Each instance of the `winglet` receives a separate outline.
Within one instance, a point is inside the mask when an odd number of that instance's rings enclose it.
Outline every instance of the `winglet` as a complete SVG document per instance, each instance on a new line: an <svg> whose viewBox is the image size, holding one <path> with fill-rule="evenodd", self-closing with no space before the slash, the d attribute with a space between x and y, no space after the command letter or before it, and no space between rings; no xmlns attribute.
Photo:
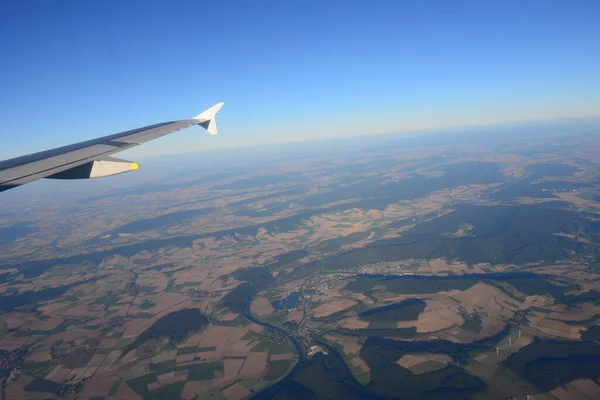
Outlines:
<svg viewBox="0 0 600 400"><path fill-rule="evenodd" d="M216 124L215 117L217 113L225 103L220 102L193 118L199 121L198 125L203 127L212 135L217 135L217 128Z"/></svg>

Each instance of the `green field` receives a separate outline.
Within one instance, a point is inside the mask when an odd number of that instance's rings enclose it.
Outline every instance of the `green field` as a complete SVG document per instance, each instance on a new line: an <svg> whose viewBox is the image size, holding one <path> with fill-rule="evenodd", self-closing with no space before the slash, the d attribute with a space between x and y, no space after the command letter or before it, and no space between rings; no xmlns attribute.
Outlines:
<svg viewBox="0 0 600 400"><path fill-rule="evenodd" d="M430 372L435 371L436 371L445 367L446 367L446 364L436 361L429 360L422 363L413 366L408 369L415 374L419 375Z"/></svg>
<svg viewBox="0 0 600 400"><path fill-rule="evenodd" d="M176 361L177 360L174 359L166 361L156 364L151 364L150 369L157 375L159 375L170 372L175 371L176 365Z"/></svg>
<svg viewBox="0 0 600 400"><path fill-rule="evenodd" d="M147 385L154 382L158 381L156 374L153 373L139 377L126 381L127 385L133 390L137 393L144 397L148 394Z"/></svg>
<svg viewBox="0 0 600 400"><path fill-rule="evenodd" d="M178 348L177 351L177 355L182 355L189 354L197 352L202 352L213 351L217 348L213 346L211 347L190 347Z"/></svg>
<svg viewBox="0 0 600 400"><path fill-rule="evenodd" d="M196 364L190 366L189 371L188 380L191 381L209 380L222 376L223 372L223 363L220 361L213 361L209 362L205 362Z"/></svg>
<svg viewBox="0 0 600 400"><path fill-rule="evenodd" d="M271 361L268 369L263 379L268 380L275 380L283 376L287 370L290 365L295 361L291 359L289 360L285 360Z"/></svg>
<svg viewBox="0 0 600 400"><path fill-rule="evenodd" d="M119 380L119 381L114 382L109 391L107 395L108 396L115 396L117 393L122 381Z"/></svg>
<svg viewBox="0 0 600 400"><path fill-rule="evenodd" d="M380 329L387 329L389 330L396 329L396 323L394 320L386 321L382 321L379 320L375 321L370 321L367 329L375 329L373 330Z"/></svg>
<svg viewBox="0 0 600 400"><path fill-rule="evenodd" d="M272 342L262 341L251 349L251 352L264 352L268 351L272 354L296 353L296 350L294 346L291 342L287 341L283 343L276 343Z"/></svg>

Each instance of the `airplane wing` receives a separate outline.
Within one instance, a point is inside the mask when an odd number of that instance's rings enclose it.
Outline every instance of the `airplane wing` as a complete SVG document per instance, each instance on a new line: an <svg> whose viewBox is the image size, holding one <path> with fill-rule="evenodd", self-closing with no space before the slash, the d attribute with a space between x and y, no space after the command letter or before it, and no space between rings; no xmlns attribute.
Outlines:
<svg viewBox="0 0 600 400"><path fill-rule="evenodd" d="M146 142L189 127L195 125L203 126L212 136L217 134L215 116L224 103L218 103L192 119L160 123L83 142L6 160L0 162L0 192L43 178L54 179L87 179L114 175L139 169L138 163L110 157L112 154L126 150Z"/></svg>

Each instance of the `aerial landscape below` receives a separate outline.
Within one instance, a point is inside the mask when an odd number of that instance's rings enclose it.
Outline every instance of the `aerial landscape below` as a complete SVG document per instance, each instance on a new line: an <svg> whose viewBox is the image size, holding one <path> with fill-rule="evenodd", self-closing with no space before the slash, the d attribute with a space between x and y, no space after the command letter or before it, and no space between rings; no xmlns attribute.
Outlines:
<svg viewBox="0 0 600 400"><path fill-rule="evenodd" d="M600 400L600 1L303 0L150 1L146 0L60 1L0 1L0 365L0 400Z"/></svg>
<svg viewBox="0 0 600 400"><path fill-rule="evenodd" d="M52 398L137 399L179 398L252 399L288 398L399 399L592 399L600 397L600 171L598 123L565 126L560 132L500 126L480 134L477 130L412 137L382 136L351 146L326 146L318 152L304 151L277 157L243 157L183 175L173 172L125 188L116 180L112 190L86 189L58 191L54 198L37 198L25 207L17 189L7 197L0 214L0 367L2 399Z"/></svg>

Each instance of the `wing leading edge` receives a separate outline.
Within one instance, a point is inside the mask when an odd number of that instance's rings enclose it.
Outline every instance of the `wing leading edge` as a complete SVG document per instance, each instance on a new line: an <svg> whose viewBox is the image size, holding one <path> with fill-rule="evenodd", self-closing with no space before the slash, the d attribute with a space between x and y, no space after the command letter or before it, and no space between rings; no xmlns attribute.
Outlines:
<svg viewBox="0 0 600 400"><path fill-rule="evenodd" d="M198 124L203 127L212 135L217 135L215 116L224 103L218 103L192 119L160 123L95 139L11 159L0 162L0 192L43 178L58 179L83 179L114 175L138 169L138 163L112 158L111 155L139 145L143 143Z"/></svg>

